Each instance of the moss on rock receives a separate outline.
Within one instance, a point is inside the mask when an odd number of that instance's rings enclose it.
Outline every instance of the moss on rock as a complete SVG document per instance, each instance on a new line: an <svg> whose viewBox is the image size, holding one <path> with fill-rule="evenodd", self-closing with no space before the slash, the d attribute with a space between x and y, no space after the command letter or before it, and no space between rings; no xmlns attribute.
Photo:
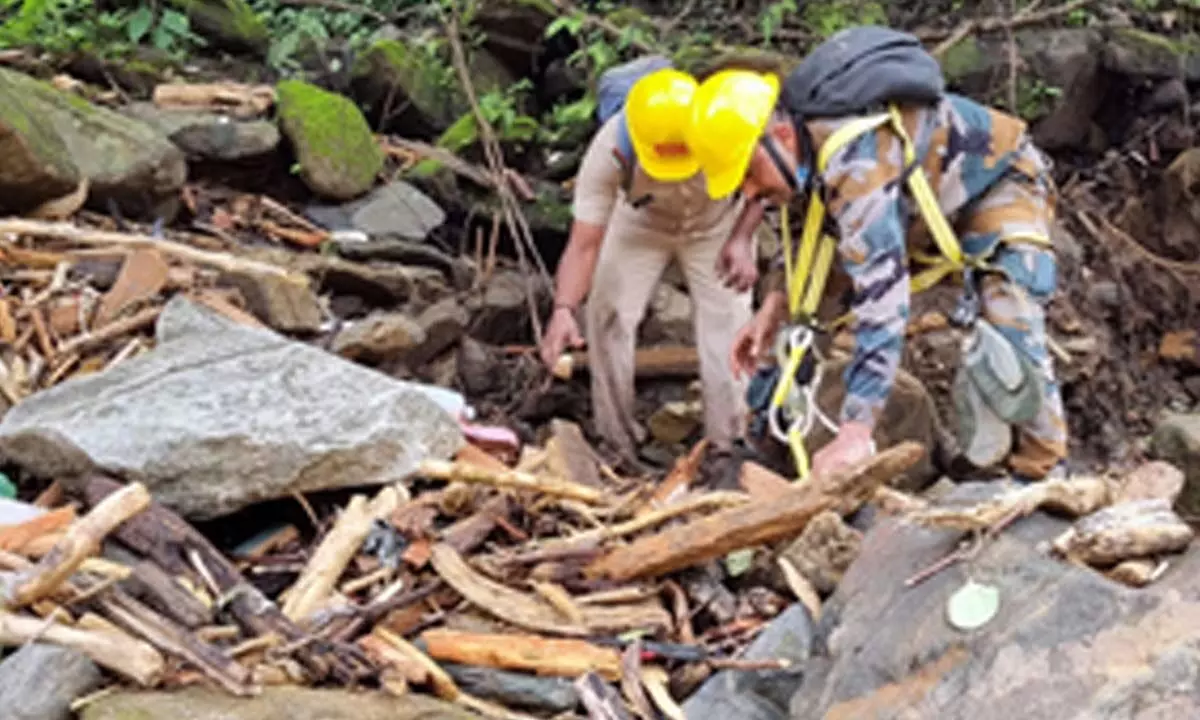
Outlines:
<svg viewBox="0 0 1200 720"><path fill-rule="evenodd" d="M948 83L952 85L963 81L970 76L986 68L988 64L987 56L982 52L978 39L968 35L950 47L940 58L940 64L944 75Z"/></svg>
<svg viewBox="0 0 1200 720"><path fill-rule="evenodd" d="M470 106L456 73L436 39L413 38L407 40L381 39L375 42L357 59L352 72L356 89L366 104L379 109L388 100L393 109L408 103L411 111L402 113L401 122L405 124L404 131L419 135L436 135L452 125L463 115L470 112ZM506 69L481 49L476 49L468 60L475 91L478 95L507 86L515 80Z"/></svg>
<svg viewBox="0 0 1200 720"><path fill-rule="evenodd" d="M35 107L25 103L29 85L37 82L10 70L0 69L0 159L0 212L21 213L51 199L63 196L76 188L81 178L81 173L72 159L67 145L49 124L45 123Z"/></svg>
<svg viewBox="0 0 1200 720"><path fill-rule="evenodd" d="M279 119L282 130L291 142L300 165L302 178L306 185L316 193L332 199L347 200L360 196L371 188L383 164L383 155L362 113L349 99L302 81L288 80L277 85Z"/></svg>
<svg viewBox="0 0 1200 720"><path fill-rule="evenodd" d="M265 24L245 0L169 0L170 4L186 12L196 31L216 39L234 48L264 53L270 44L270 34Z"/></svg>

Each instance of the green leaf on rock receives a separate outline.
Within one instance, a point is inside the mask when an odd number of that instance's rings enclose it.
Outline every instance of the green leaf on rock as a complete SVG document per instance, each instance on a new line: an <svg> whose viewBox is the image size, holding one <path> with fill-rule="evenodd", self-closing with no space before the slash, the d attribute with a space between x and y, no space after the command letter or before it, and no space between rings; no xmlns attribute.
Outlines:
<svg viewBox="0 0 1200 720"><path fill-rule="evenodd" d="M994 618L999 609L1000 593L997 587L969 580L949 598L947 609L949 622L955 627L964 631L980 628Z"/></svg>

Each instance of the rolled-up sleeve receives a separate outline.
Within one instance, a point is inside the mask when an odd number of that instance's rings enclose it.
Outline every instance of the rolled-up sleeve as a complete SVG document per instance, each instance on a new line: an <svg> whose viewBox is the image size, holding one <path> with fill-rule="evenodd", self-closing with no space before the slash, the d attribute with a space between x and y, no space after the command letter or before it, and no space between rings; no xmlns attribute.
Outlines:
<svg viewBox="0 0 1200 720"><path fill-rule="evenodd" d="M572 209L574 220L595 225L606 225L619 196L622 172L616 156L618 123L623 121L623 115L619 113L608 120L594 136L582 160L575 182Z"/></svg>

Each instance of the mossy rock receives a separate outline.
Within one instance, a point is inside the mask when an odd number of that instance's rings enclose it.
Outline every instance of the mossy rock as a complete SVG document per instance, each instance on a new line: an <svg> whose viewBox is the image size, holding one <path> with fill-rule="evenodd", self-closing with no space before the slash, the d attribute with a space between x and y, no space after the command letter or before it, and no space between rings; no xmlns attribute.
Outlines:
<svg viewBox="0 0 1200 720"><path fill-rule="evenodd" d="M381 39L372 44L356 61L352 72L354 89L361 102L375 114L407 107L397 117L394 129L405 134L430 138L444 131L471 109L457 74L432 38L411 38L405 40ZM515 79L503 66L483 50L477 48L468 60L476 95L509 86Z"/></svg>
<svg viewBox="0 0 1200 720"><path fill-rule="evenodd" d="M371 188L383 165L383 155L362 113L349 99L302 81L288 80L277 85L279 121L282 131L289 139L298 159L302 181L315 193L334 200L350 200L363 194Z"/></svg>
<svg viewBox="0 0 1200 720"><path fill-rule="evenodd" d="M168 0L170 5L186 12L193 29L198 33L216 40L231 49L248 51L264 55L270 44L270 33L262 20L245 0Z"/></svg>
<svg viewBox="0 0 1200 720"><path fill-rule="evenodd" d="M1200 81L1200 37L1191 35L1175 38L1134 28L1120 28L1112 32L1108 40L1105 55L1105 65L1109 70L1127 75L1160 78L1171 78L1183 75L1187 81Z"/></svg>
<svg viewBox="0 0 1200 720"><path fill-rule="evenodd" d="M12 71L0 68L0 159L0 212L19 214L32 209L44 202L68 194L77 187L82 176L62 138L43 120L34 107L23 102L31 79Z"/></svg>
<svg viewBox="0 0 1200 720"><path fill-rule="evenodd" d="M29 118L34 118L43 129L36 131L48 149L58 147L45 139L52 132L66 148L66 161L55 148L58 166L70 161L89 182L88 205L103 209L111 199L129 214L143 214L161 198L177 193L187 179L186 157L169 140L141 122L104 108L96 106L77 96L63 92L41 81L12 71L1 70L4 84L14 99L4 101L5 108L0 113L10 118L19 117L22 112Z"/></svg>

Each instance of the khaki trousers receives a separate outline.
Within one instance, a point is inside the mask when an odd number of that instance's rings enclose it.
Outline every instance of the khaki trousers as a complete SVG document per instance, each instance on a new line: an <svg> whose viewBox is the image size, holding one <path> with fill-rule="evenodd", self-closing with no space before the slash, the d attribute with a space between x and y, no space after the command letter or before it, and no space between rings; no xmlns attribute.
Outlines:
<svg viewBox="0 0 1200 720"><path fill-rule="evenodd" d="M715 271L718 255L736 220L736 212L729 212L711 228L703 232L669 233L649 226L644 217L626 203L619 203L613 210L600 251L585 312L594 419L597 432L621 451L633 456L637 444L645 438L645 430L635 419L634 361L638 329L655 288L671 260L676 259L687 281L693 307L693 320L699 358L706 435L716 448L727 449L742 432L745 416L745 385L734 379L728 358L736 332L751 319L752 293L738 293L723 286Z"/></svg>

